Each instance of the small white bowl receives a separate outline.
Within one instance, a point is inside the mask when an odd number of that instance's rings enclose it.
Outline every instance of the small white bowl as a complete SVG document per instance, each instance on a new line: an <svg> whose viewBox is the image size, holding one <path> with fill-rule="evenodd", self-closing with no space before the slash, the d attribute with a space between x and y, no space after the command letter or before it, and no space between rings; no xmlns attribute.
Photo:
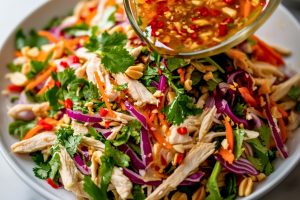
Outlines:
<svg viewBox="0 0 300 200"><path fill-rule="evenodd" d="M46 182L35 177L32 171L34 165L29 156L22 156L14 154L10 151L10 145L18 140L8 135L8 124L12 121L7 115L7 109L10 105L9 98L0 95L0 100L1 104L0 109L0 120L1 124L0 129L0 151L2 155L16 173L29 185L35 190L48 199L54 200L62 199L66 200L75 199L74 195L62 189L54 190ZM272 44L280 45L293 51L293 55L286 60L289 69L300 72L300 69L296 67L300 65L300 50L299 52L300 42L299 38L300 32L300 26L291 14L281 5L274 14L262 28L256 34L266 41ZM0 72L2 75L0 78L0 90L2 91L8 83L4 78L4 74L8 72L4 66L13 59L14 51L14 36L17 29L21 27L28 31L32 28L37 29L44 26L49 20L56 16L63 16L70 12L77 2L74 0L57 0L55 1L49 1L39 8L34 11L20 24L16 24L16 29L10 35L0 49ZM257 199L269 191L283 180L296 165L300 159L300 130L299 130L289 138L287 145L289 152L289 158L285 160L277 159L275 162L275 171L263 182L256 185L254 193L247 197L239 198L244 200Z"/></svg>

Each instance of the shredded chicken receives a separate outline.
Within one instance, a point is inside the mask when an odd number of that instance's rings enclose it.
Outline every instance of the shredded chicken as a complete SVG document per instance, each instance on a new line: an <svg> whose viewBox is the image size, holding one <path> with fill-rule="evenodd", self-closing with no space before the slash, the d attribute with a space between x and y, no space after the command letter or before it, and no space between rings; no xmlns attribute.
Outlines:
<svg viewBox="0 0 300 200"><path fill-rule="evenodd" d="M207 133L203 139L204 142L211 142L214 138L219 137L226 136L226 132L210 132L208 133ZM259 134L257 131L255 131L245 129L245 134L243 139L246 140L248 140L256 138L260 135Z"/></svg>
<svg viewBox="0 0 300 200"><path fill-rule="evenodd" d="M14 118L15 119L22 119L22 115L21 113L25 111L29 111L33 113L35 116L42 117L48 116L48 111L50 108L48 101L43 103L33 104L18 104L9 109L8 114L10 116Z"/></svg>
<svg viewBox="0 0 300 200"><path fill-rule="evenodd" d="M77 199L82 199L80 198L86 199L90 197L86 194L86 193L83 188L83 181L81 181L73 185L70 189L70 191L74 193L77 197Z"/></svg>
<svg viewBox="0 0 300 200"><path fill-rule="evenodd" d="M83 179L83 177L81 173L79 172L74 163L74 162L64 147L61 146L60 149L60 153L59 153L61 165L59 170L61 177L61 179L65 189L69 191L72 190L72 189L77 183Z"/></svg>
<svg viewBox="0 0 300 200"><path fill-rule="evenodd" d="M93 139L94 138L83 136L81 140L81 144L88 147L91 147L99 151L102 151L103 152L105 148L105 146L101 141Z"/></svg>
<svg viewBox="0 0 300 200"><path fill-rule="evenodd" d="M250 60L246 54L239 50L235 49L231 49L226 52L227 56L229 56L234 61L234 65L252 74L253 71L252 71L254 67L253 68L253 64Z"/></svg>
<svg viewBox="0 0 300 200"><path fill-rule="evenodd" d="M129 115L114 111L113 111L115 115L115 117L106 116L102 118L106 120L116 121L124 123L129 123L127 122L135 119L135 118Z"/></svg>
<svg viewBox="0 0 300 200"><path fill-rule="evenodd" d="M84 125L84 124L76 122L74 119L71 124L71 126L74 131L74 135L82 135L80 134L85 135L87 135L89 131L87 127L85 126Z"/></svg>
<svg viewBox="0 0 300 200"><path fill-rule="evenodd" d="M203 162L213 153L215 149L215 145L212 143L198 143L192 148L183 161L179 167L175 169L175 171L158 187L145 199L148 200L157 200L162 198L170 192L176 189L177 186L194 170Z"/></svg>
<svg viewBox="0 0 300 200"><path fill-rule="evenodd" d="M209 130L212 126L213 124L213 120L216 114L217 110L215 106L213 107L208 111L206 111L207 113L203 119L203 120L200 127L199 134L199 141L201 141L205 135Z"/></svg>
<svg viewBox="0 0 300 200"><path fill-rule="evenodd" d="M11 147L12 151L16 153L30 153L43 150L48 148L50 146L54 145L56 138L56 136L54 132L46 131L48 132L43 132L36 135L28 139L24 140L14 143Z"/></svg>
<svg viewBox="0 0 300 200"><path fill-rule="evenodd" d="M158 100L149 92L145 86L138 81L137 80L133 80L129 78L123 74L119 73L120 74L115 74L114 77L119 85L126 84L127 82L128 86L128 91L131 96L135 101L135 105L141 106L142 105L147 103L156 105L158 104Z"/></svg>
<svg viewBox="0 0 300 200"><path fill-rule="evenodd" d="M255 62L254 61L252 71L253 69L253 75L257 77L259 77L266 78L275 76L276 77L283 77L284 75L279 69L279 68L268 63L262 62Z"/></svg>
<svg viewBox="0 0 300 200"><path fill-rule="evenodd" d="M107 140L111 140L110 141L114 140L124 125L121 124L121 125L115 127L111 129L111 133L112 132L107 138Z"/></svg>
<svg viewBox="0 0 300 200"><path fill-rule="evenodd" d="M282 98L286 96L292 87L292 86L297 85L299 85L300 81L300 74L297 74L293 76L293 77L278 85L273 86L272 89L271 99L276 102L277 101L281 100Z"/></svg>

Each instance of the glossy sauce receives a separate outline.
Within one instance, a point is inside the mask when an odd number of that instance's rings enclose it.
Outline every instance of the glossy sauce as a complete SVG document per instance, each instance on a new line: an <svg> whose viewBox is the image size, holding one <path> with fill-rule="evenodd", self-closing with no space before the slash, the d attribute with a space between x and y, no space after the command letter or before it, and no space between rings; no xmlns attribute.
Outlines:
<svg viewBox="0 0 300 200"><path fill-rule="evenodd" d="M144 34L151 42L151 47L159 49L165 49L165 51L177 53L180 52L190 52L207 48L217 45L241 29L254 20L262 11L268 0L136 0L137 6L136 5L137 19L140 27Z"/></svg>

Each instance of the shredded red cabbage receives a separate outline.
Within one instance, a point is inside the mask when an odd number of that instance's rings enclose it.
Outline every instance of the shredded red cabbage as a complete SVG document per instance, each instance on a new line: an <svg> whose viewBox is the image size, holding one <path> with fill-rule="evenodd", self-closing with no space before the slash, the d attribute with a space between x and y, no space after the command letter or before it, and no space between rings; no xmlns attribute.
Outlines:
<svg viewBox="0 0 300 200"><path fill-rule="evenodd" d="M146 119L146 118L133 107L133 105L132 105L127 101L124 102L126 109L127 107L127 109L131 114L132 115L137 118L137 120L141 123L144 128L148 130Z"/></svg>
<svg viewBox="0 0 300 200"><path fill-rule="evenodd" d="M84 162L80 156L81 155L75 154L73 159L76 166L81 173L85 175L90 175L90 171L88 167Z"/></svg>
<svg viewBox="0 0 300 200"><path fill-rule="evenodd" d="M271 109L270 104L269 97L268 95L264 95L264 98L266 103L264 107L266 115L266 117L268 121L270 128L271 128L272 136L275 142L277 148L283 158L287 158L288 156L287 150L282 139L280 135L280 130L278 127L277 123L275 123L274 119L271 113Z"/></svg>
<svg viewBox="0 0 300 200"><path fill-rule="evenodd" d="M131 148L128 145L124 144L118 147L120 151L121 151L129 156L131 161L132 167L137 170L144 169L147 167L144 164Z"/></svg>
<svg viewBox="0 0 300 200"><path fill-rule="evenodd" d="M147 166L153 161L152 152L152 147L151 142L150 140L148 131L143 127L141 129L141 137L140 146L142 159L144 164Z"/></svg>
<svg viewBox="0 0 300 200"><path fill-rule="evenodd" d="M76 111L69 109L67 109L66 112L69 117L76 120L83 122L101 122L102 120L102 118L98 115L92 115L84 114L80 111Z"/></svg>
<svg viewBox="0 0 300 200"><path fill-rule="evenodd" d="M162 91L164 93L165 93L168 87L167 78L166 76L162 75L161 74L160 79L158 89Z"/></svg>

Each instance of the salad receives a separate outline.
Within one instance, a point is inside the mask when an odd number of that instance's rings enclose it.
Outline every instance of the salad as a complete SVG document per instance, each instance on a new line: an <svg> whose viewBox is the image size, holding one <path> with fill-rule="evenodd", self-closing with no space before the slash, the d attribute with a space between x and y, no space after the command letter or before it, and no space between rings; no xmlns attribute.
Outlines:
<svg viewBox="0 0 300 200"><path fill-rule="evenodd" d="M181 199L203 200L233 199L250 195L257 183L262 181L275 170L272 163L274 159L286 159L289 155L285 144L290 138L293 131L299 126L300 113L300 74L290 76L285 72L283 56L287 56L291 52L282 48L270 46L256 36L251 37L237 46L219 55L193 60L162 56L149 50L145 44L139 39L127 21L122 3L118 1L107 0L99 1L80 1L70 15L52 20L42 30L26 33L20 29L16 35L16 57L8 65L9 73L5 76L11 81L4 92L11 98L12 104L7 114L15 120L9 124L9 133L21 140L11 145L12 152L19 154L29 154L36 165L33 169L34 176L48 182L50 188L68 190L79 198L96 200L115 199L153 200L164 199L176 200Z"/></svg>

